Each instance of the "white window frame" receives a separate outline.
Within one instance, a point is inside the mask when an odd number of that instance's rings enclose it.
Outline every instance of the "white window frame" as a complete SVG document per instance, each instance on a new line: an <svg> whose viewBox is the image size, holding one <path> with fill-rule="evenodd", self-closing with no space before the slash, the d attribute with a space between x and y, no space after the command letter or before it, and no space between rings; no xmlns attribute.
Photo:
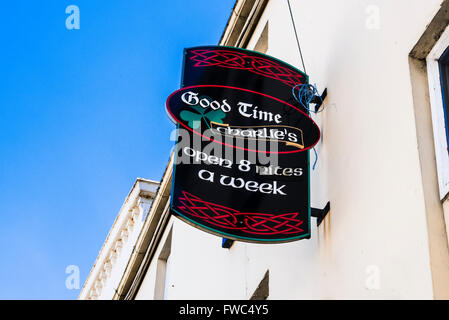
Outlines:
<svg viewBox="0 0 449 320"><path fill-rule="evenodd" d="M433 127L435 150L439 186L440 196L440 200L444 199L449 192L449 156L445 125L444 105L441 87L440 70L438 61L449 46L449 28L448 26L429 54L426 59L427 63L427 68L432 121Z"/></svg>

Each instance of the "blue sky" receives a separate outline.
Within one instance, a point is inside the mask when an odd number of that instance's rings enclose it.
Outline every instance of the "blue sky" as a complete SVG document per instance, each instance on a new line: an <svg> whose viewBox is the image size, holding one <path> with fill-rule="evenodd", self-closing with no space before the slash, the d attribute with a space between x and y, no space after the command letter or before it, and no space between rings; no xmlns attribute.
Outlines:
<svg viewBox="0 0 449 320"><path fill-rule="evenodd" d="M0 267L0 299L74 299L80 291L65 288L65 268L69 265L79 265L83 283L130 188L137 177L159 180L167 163L172 145L168 137L174 126L166 116L164 104L168 95L179 87L183 47L217 44L234 4L234 0L151 1L147 0L120 0L28 1L2 1L0 8L1 75L0 80ZM66 7L73 4L80 8L80 30L66 30Z"/></svg>

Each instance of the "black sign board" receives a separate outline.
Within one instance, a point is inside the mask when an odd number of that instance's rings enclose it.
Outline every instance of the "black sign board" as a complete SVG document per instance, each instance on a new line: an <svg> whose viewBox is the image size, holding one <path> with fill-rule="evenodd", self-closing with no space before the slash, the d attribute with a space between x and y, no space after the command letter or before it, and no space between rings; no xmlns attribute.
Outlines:
<svg viewBox="0 0 449 320"><path fill-rule="evenodd" d="M291 93L293 86L307 82L307 76L289 65L271 57L247 50L225 47L210 46L186 49L184 59L183 88L174 92L167 100L167 112L178 127L178 140L175 152L175 163L170 207L172 214L205 231L234 240L254 242L285 242L310 237L309 150L319 141L320 133L316 124L294 101Z"/></svg>
<svg viewBox="0 0 449 320"><path fill-rule="evenodd" d="M293 103L294 100L291 93L292 88L296 85L308 82L308 76L292 66L275 58L253 51L233 47L213 46L204 46L185 49L184 53L182 87L205 84L210 85L215 84L248 89L257 91Z"/></svg>

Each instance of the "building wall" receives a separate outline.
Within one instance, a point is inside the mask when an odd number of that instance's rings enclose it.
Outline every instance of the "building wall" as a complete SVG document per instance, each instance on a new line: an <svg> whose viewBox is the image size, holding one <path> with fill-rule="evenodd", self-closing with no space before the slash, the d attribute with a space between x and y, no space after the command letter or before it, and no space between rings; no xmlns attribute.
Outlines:
<svg viewBox="0 0 449 320"><path fill-rule="evenodd" d="M270 270L269 299L433 299L434 294L425 201L416 127L411 75L408 57L410 52L440 7L442 0L340 0L297 1L291 1L310 81L322 89L328 88L327 110L314 117L322 130L322 140L317 149L319 156L316 170L312 174L312 207L323 207L327 201L331 201L331 212L319 228L313 227L311 239L285 244L260 245L237 242L229 249L221 249L221 238L204 233L172 217L169 225L172 229L170 267L166 276L168 287L165 297L171 299L249 299L266 272ZM270 0L248 45L249 50L254 48L268 20L268 53L301 69L299 56L286 1ZM153 261L137 296L141 299L153 298L157 269ZM376 12L380 14L376 26Z"/></svg>
<svg viewBox="0 0 449 320"><path fill-rule="evenodd" d="M246 299L246 264L245 247L237 247L231 252L221 248L221 238L200 231L172 216L155 257L159 257L165 240L170 232L172 233L170 263L165 285L164 299ZM137 295L135 299L155 299L155 283L158 276L158 261L154 258Z"/></svg>

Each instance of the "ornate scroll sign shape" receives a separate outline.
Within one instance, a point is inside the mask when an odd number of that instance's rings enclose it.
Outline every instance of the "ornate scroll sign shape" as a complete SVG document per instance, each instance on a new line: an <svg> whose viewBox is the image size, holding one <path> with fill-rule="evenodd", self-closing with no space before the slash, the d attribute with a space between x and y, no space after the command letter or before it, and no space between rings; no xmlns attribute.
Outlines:
<svg viewBox="0 0 449 320"><path fill-rule="evenodd" d="M242 88L238 88L219 85L199 85L179 89L168 97L166 107L172 121L206 139L217 142L230 147L255 152L265 152L293 153L305 151L311 148L319 141L320 131L315 122L303 111L293 105L274 97L258 92ZM269 151L260 144L246 148L232 141L234 139L276 142L278 151ZM207 134L203 132L208 129L212 131Z"/></svg>
<svg viewBox="0 0 449 320"><path fill-rule="evenodd" d="M320 140L320 131L317 125L295 101L290 91L295 85L307 83L308 76L290 65L275 58L255 52L236 48L213 46L186 49L184 53L182 88L172 93L168 98L166 104L167 113L178 128L170 207L171 213L186 222L204 231L233 240L262 243L286 242L310 237L309 150Z"/></svg>

